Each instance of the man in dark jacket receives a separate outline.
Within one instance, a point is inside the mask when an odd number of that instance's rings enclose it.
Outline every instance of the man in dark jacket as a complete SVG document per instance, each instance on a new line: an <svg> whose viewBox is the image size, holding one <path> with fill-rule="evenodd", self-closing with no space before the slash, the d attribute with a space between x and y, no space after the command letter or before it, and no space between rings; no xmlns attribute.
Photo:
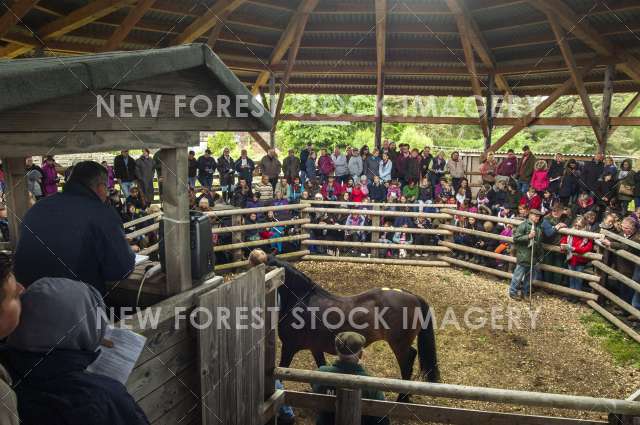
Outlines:
<svg viewBox="0 0 640 425"><path fill-rule="evenodd" d="M216 161L211 155L211 151L207 149L204 155L198 158L198 179L203 186L210 190L212 186L213 182L214 173L217 167Z"/></svg>
<svg viewBox="0 0 640 425"><path fill-rule="evenodd" d="M277 157L276 151L272 147L268 152L261 160L260 163L261 172L263 176L266 175L273 189L275 189L276 184L281 171L281 164Z"/></svg>
<svg viewBox="0 0 640 425"><path fill-rule="evenodd" d="M140 189L144 196L146 205L150 205L154 200L154 188L153 181L155 172L153 159L151 157L149 149L145 148L142 155L136 160L136 177L138 180Z"/></svg>
<svg viewBox="0 0 640 425"><path fill-rule="evenodd" d="M20 237L15 255L15 274L17 279L26 286L43 277L64 277L84 282L95 287L104 295L106 291L106 281L119 281L125 278L133 271L135 256L126 240L120 219L113 208L105 203L108 196L106 169L96 162L86 161L77 164L62 192L43 199L27 211L22 223Z"/></svg>
<svg viewBox="0 0 640 425"><path fill-rule="evenodd" d="M195 156L195 151L189 151L188 156L188 183L190 188L195 188L196 179L198 167L198 162Z"/></svg>
<svg viewBox="0 0 640 425"><path fill-rule="evenodd" d="M528 146L523 146L523 155L518 164L518 169L517 173L518 181L518 187L521 193L524 194L527 192L530 184L534 169L534 165L536 161L536 158L533 154Z"/></svg>
<svg viewBox="0 0 640 425"><path fill-rule="evenodd" d="M583 190L591 194L595 193L598 183L599 178L602 176L604 169L604 155L600 153L594 155L592 160L584 163L581 174L581 185Z"/></svg>
<svg viewBox="0 0 640 425"><path fill-rule="evenodd" d="M123 150L120 155L117 155L114 159L114 171L115 177L120 186L124 198L128 197L131 188L136 177L136 164L134 159L129 156L129 150Z"/></svg>
<svg viewBox="0 0 640 425"><path fill-rule="evenodd" d="M288 150L288 156L284 159L282 164L283 172L284 176L289 184L292 184L295 177L300 177L301 164L300 159L295 156L293 148ZM305 158L308 159L308 154Z"/></svg>
<svg viewBox="0 0 640 425"><path fill-rule="evenodd" d="M253 174L255 167L254 161L250 159L247 155L247 151L245 149L241 150L241 154L240 158L236 161L235 165L235 169L238 173L240 179L245 179L249 188L251 188L252 184Z"/></svg>
<svg viewBox="0 0 640 425"><path fill-rule="evenodd" d="M235 163L230 156L230 149L225 147L223 151L223 155L218 158L217 164L220 177L220 182L223 199L225 203L229 203L234 188L235 178Z"/></svg>

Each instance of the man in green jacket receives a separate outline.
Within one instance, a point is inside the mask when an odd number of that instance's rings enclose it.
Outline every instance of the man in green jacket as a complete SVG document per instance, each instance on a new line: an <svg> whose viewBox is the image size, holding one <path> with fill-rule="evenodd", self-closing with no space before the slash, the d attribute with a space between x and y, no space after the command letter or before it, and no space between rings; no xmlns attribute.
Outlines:
<svg viewBox="0 0 640 425"><path fill-rule="evenodd" d="M512 299L519 300L530 292L530 273L532 261L535 269L535 267L543 254L542 243L542 226L539 224L542 214L539 210L533 209L529 212L528 218L516 228L513 236L517 262L512 278L509 290L509 295Z"/></svg>
<svg viewBox="0 0 640 425"><path fill-rule="evenodd" d="M318 371L323 372L349 374L364 376L370 376L367 372L359 363L363 353L363 348L366 343L366 339L361 334L354 332L343 332L338 334L335 340L336 349L338 356L338 360L332 365L321 366ZM362 425L389 425L389 421L388 417L384 417L362 416ZM321 412L318 417L315 425L333 425L335 421L333 412ZM368 390L362 390L362 398L378 400L384 400L384 395L382 391ZM336 393L335 388L325 385L313 384L312 388L315 393L335 395Z"/></svg>

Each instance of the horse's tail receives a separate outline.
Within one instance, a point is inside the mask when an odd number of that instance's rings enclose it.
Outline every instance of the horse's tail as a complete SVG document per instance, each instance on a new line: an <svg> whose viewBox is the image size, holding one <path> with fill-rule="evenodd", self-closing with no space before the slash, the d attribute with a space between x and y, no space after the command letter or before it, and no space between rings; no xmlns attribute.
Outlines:
<svg viewBox="0 0 640 425"><path fill-rule="evenodd" d="M431 382L439 382L440 376L438 365L435 339L434 320L429 306L423 298L416 296L419 301L422 315L426 322L426 327L422 325L418 335L418 353L422 379Z"/></svg>

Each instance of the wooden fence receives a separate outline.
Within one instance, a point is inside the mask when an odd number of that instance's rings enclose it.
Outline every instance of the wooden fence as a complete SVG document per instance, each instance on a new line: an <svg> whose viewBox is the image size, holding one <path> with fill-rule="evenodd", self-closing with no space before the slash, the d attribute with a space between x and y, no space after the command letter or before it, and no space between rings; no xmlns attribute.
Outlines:
<svg viewBox="0 0 640 425"><path fill-rule="evenodd" d="M281 405L286 403L294 407L336 412L336 423L340 425L355 425L360 423L360 415L364 414L451 424L593 425L612 424L630 424L634 417L640 416L640 391L625 400L621 400L409 381L394 379L335 374L276 367L276 344L278 317L268 312L277 306L276 290L284 281L284 269L276 269L265 273L265 266L258 266L226 283L218 277L148 308L140 314L122 320L134 330L148 338L145 349L127 383L127 388L145 412L153 425L183 423L188 425L235 424L261 425L272 421ZM604 412L610 415L609 421L537 416L385 401L361 400L361 389L370 389L463 400L473 400L514 405L548 407L589 412ZM275 379L329 385L337 387L336 396L275 389ZM245 326L233 311L235 307L251 313L255 307L261 309L263 326ZM229 322L221 327L217 312L220 307L230 308ZM157 316L156 325L144 317Z"/></svg>
<svg viewBox="0 0 640 425"><path fill-rule="evenodd" d="M217 222L212 233L226 238L214 246L214 253L229 253L229 260L216 265L215 270L221 272L250 266L244 258L249 249L281 243L293 243L300 248L278 255L289 260L345 262L396 265L442 267L456 266L511 280L515 256L476 248L453 242L456 232L512 244L514 238L478 230L454 226L453 221L456 216L517 226L522 221L452 209L447 205L403 204L390 203L374 204L311 200L301 204L279 205L248 209L233 208L213 211L206 213ZM562 295L575 297L584 302L636 341L640 342L640 335L630 326L606 308L605 300L639 319L640 311L617 295L608 282L614 280L640 293L640 284L608 265L615 255L640 266L640 257L630 251L640 250L640 245L605 230L600 233L581 231L567 228L558 230L560 234L585 237L597 241L607 238L628 245L628 249L608 250L600 244L599 252L591 252L584 255L590 262L586 272L578 272L546 263L545 258L536 266L537 270L564 276L581 278L594 292L579 291L538 278L533 280L533 286ZM311 220L314 215L325 214L346 216L353 213L368 217L367 225L326 224ZM383 233L405 232L414 236L425 235L437 238L438 242L405 244L382 242L379 235ZM383 220L404 217L412 220L421 217L431 220L434 228L423 228L383 226ZM291 234L265 239L245 240L245 232L272 228L277 226L295 229ZM131 238L158 230L159 213L125 223L125 229L149 220L155 222L126 235ZM366 241L333 240L337 238L314 238L314 232L362 232L367 234ZM245 218L251 213L265 214L271 211L289 216L284 220L245 224ZM508 267L502 270L453 257L452 253L462 253L478 258L486 258L501 262ZM401 249L407 252L406 258L383 258L387 252L398 253ZM544 251L559 253L562 249L556 245L543 244ZM158 250L158 243L140 252L146 254ZM353 249L360 255L353 255Z"/></svg>

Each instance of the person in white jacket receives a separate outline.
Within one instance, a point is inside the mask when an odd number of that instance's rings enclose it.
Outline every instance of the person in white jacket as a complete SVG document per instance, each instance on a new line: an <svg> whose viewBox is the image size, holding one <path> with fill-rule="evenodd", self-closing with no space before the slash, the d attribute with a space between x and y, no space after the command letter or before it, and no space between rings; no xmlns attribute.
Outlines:
<svg viewBox="0 0 640 425"><path fill-rule="evenodd" d="M352 149L352 155L348 163L348 169L350 174L354 181L358 181L363 172L363 161L359 153L358 149Z"/></svg>
<svg viewBox="0 0 640 425"><path fill-rule="evenodd" d="M393 164L387 152L382 153L382 158L379 162L379 173L380 179L384 182L390 181L392 176L392 172Z"/></svg>
<svg viewBox="0 0 640 425"><path fill-rule="evenodd" d="M346 156L341 153L339 148L336 147L331 157L335 167L335 171L334 172L337 180L342 183L346 183L346 182L349 177L350 171L349 173L348 162Z"/></svg>

